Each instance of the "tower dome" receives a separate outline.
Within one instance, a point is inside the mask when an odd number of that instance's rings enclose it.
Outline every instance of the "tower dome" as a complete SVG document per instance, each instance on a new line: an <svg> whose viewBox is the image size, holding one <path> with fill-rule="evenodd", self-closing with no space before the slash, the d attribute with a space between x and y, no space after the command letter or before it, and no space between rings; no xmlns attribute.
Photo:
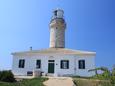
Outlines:
<svg viewBox="0 0 115 86"><path fill-rule="evenodd" d="M65 46L65 33L66 25L64 17L63 18L64 11L60 9L57 9L53 11L53 15L51 20L50 23L50 48L64 48Z"/></svg>

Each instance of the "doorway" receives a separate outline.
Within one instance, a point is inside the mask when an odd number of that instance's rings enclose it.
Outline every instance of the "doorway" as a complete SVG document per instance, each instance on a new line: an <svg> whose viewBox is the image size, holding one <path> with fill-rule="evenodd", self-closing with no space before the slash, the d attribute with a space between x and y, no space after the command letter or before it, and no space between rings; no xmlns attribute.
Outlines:
<svg viewBox="0 0 115 86"><path fill-rule="evenodd" d="M53 60L48 60L48 73L54 73L55 63L55 61Z"/></svg>

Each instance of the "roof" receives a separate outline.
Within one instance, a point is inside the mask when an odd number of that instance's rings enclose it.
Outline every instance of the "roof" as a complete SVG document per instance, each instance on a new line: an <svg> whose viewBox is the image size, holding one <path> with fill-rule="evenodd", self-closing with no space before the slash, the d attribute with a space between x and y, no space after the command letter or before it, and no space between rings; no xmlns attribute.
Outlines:
<svg viewBox="0 0 115 86"><path fill-rule="evenodd" d="M46 48L48 49L34 50L27 51L21 52L15 52L11 54L13 55L24 54L22 55L27 54L68 54L72 55L70 54L77 55L96 55L96 52L90 52L86 51L76 50L64 48Z"/></svg>

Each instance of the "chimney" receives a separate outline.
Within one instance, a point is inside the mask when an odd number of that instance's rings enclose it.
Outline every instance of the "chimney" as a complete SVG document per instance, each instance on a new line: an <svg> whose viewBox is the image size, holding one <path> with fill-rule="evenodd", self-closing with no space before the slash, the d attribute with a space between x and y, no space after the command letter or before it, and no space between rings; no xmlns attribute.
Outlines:
<svg viewBox="0 0 115 86"><path fill-rule="evenodd" d="M32 51L32 45L30 48L30 51Z"/></svg>

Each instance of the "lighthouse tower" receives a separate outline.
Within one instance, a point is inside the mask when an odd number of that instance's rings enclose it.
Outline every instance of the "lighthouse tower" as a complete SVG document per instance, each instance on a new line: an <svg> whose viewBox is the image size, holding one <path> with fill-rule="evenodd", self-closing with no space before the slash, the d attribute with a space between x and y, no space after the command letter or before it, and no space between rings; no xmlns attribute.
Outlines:
<svg viewBox="0 0 115 86"><path fill-rule="evenodd" d="M50 23L50 48L64 48L65 46L65 35L66 23L63 16L64 13L63 10L59 9L57 9L53 11L53 15Z"/></svg>

